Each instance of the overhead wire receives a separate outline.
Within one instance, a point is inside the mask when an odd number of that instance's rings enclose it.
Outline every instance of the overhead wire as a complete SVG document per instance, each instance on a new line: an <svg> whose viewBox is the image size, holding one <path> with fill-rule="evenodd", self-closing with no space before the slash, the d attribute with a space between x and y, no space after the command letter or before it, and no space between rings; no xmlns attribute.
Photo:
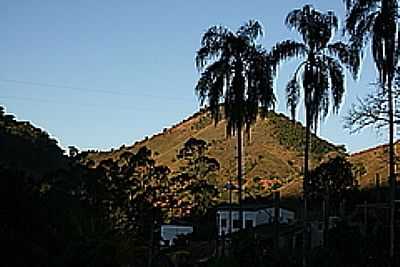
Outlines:
<svg viewBox="0 0 400 267"><path fill-rule="evenodd" d="M121 91L110 90L98 89L83 87L78 87L59 84L46 83L34 81L20 80L0 78L0 82L8 83L21 84L40 87L45 87L63 89L67 89L77 91L93 93L107 94L111 95L128 96L133 96L133 94L131 94L126 91L121 92ZM140 93L134 92L135 96L140 96L149 97L152 99L159 99L165 101L176 101L183 102L192 101L192 99L179 97L163 96L161 95L149 94L142 91Z"/></svg>

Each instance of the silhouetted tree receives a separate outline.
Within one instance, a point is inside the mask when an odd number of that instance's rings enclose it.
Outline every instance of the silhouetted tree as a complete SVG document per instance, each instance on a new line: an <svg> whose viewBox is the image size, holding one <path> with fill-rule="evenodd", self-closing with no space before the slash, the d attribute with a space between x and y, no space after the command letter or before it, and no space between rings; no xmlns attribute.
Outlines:
<svg viewBox="0 0 400 267"><path fill-rule="evenodd" d="M375 91L363 98L359 98L356 103L352 104L351 108L344 118L344 128L348 130L351 133L357 133L367 127L372 127L377 130L381 130L383 128L388 128L390 119L388 118L389 113L388 90L384 89L379 81L375 85ZM395 102L400 102L400 69L396 68L395 81L392 89L392 96ZM395 106L394 109L394 116L393 123L397 126L400 122L400 108Z"/></svg>
<svg viewBox="0 0 400 267"><path fill-rule="evenodd" d="M352 191L355 185L354 183L353 166L351 163L341 156L338 156L327 161L322 163L316 168L310 172L310 183L309 192L311 197L320 200L328 201L332 206L326 208L332 208L337 209L341 201L343 201L348 193Z"/></svg>
<svg viewBox="0 0 400 267"><path fill-rule="evenodd" d="M287 107L290 109L293 119L296 114L296 109L299 103L302 89L304 97L306 133L305 137L304 160L304 176L303 185L305 205L304 216L307 220L307 198L309 182L309 151L311 130L317 128L319 119L324 118L328 115L330 102L333 102L332 108L334 112L337 112L342 100L345 90L345 77L342 65L346 66L351 72L355 79L359 66L359 58L355 52L347 45L341 42L330 43L338 27L338 20L336 16L333 12L322 13L309 5L305 5L302 9L296 9L288 14L285 23L290 29L294 29L299 32L304 42L289 40L278 43L273 48L271 52L272 57L276 65L283 61L293 58L299 58L303 59L296 70L292 78L288 83L286 88L287 102Z"/></svg>
<svg viewBox="0 0 400 267"><path fill-rule="evenodd" d="M171 178L174 187L176 187L179 196L180 206L189 211L190 211L192 217L198 218L205 214L208 208L214 205L219 192L216 186L210 182L210 179L217 174L217 172L220 168L219 162L214 158L207 156L208 145L206 141L194 138L189 138L184 144L177 154L177 158L185 162L178 174Z"/></svg>
<svg viewBox="0 0 400 267"><path fill-rule="evenodd" d="M371 50L374 62L378 72L379 81L387 92L388 106L389 134L389 172L391 209L390 224L390 257L393 258L394 252L394 220L395 178L395 161L394 138L394 117L393 90L392 86L396 68L398 64L399 56L399 46L398 39L400 35L398 1L394 0L344 0L347 12L345 24L345 28L350 37L353 46L361 50L371 39Z"/></svg>
<svg viewBox="0 0 400 267"><path fill-rule="evenodd" d="M79 152L79 149L77 147L73 146L68 146L69 151L69 155L70 157L74 157L78 156Z"/></svg>
<svg viewBox="0 0 400 267"><path fill-rule="evenodd" d="M249 134L251 124L255 123L261 106L261 115L266 115L269 108L273 107L275 100L273 92L273 75L266 52L257 44L257 40L263 33L261 25L256 21L251 20L234 32L222 26L211 26L202 37L201 46L196 55L196 65L201 74L200 78L195 89L202 105L207 100L212 116L216 124L221 118L221 107L219 103L223 102L224 115L227 122L227 135L237 134L239 204L241 208L242 200L242 131L244 127ZM242 220L242 209L240 208L239 216Z"/></svg>

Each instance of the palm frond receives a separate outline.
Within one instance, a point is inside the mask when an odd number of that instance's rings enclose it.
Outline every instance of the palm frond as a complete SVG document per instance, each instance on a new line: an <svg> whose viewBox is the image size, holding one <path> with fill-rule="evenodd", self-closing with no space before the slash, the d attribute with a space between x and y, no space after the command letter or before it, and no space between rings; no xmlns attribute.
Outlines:
<svg viewBox="0 0 400 267"><path fill-rule="evenodd" d="M201 48L197 51L196 56L195 62L198 69L200 72L209 62L209 61L213 60L219 57L224 50L228 38L234 34L228 29L224 27L220 26L214 26L209 28L207 32L203 35L201 42Z"/></svg>
<svg viewBox="0 0 400 267"><path fill-rule="evenodd" d="M328 68L324 60L319 57L317 57L312 65L311 72L311 81L307 81L312 84L305 85L303 86L308 86L309 102L307 106L310 116L312 123L311 125L313 129L317 130L319 120L323 120L328 114L329 108L329 91L330 87L329 80L329 73Z"/></svg>
<svg viewBox="0 0 400 267"><path fill-rule="evenodd" d="M346 4L346 8L347 12L345 22L345 28L351 35L355 33L358 24L366 19L371 13L375 13L380 3L380 0L353 0L351 5L347 6Z"/></svg>
<svg viewBox="0 0 400 267"><path fill-rule="evenodd" d="M324 57L324 61L325 61L329 70L330 85L332 98L333 100L333 106L332 104L333 111L337 113L343 98L345 91L345 79L344 72L342 67L338 61L331 57Z"/></svg>
<svg viewBox="0 0 400 267"><path fill-rule="evenodd" d="M375 64L378 70L381 81L387 77L383 77L384 60L385 54L385 49L383 40L385 40L384 26L383 24L385 21L381 12L376 16L375 21L373 26L372 45L372 53Z"/></svg>
<svg viewBox="0 0 400 267"><path fill-rule="evenodd" d="M213 118L216 124L220 119L220 102L224 92L226 65L222 61L217 61L207 67L205 71L202 74L195 88L195 91L198 96L201 105L203 105L207 99L208 100L208 104Z"/></svg>
<svg viewBox="0 0 400 267"><path fill-rule="evenodd" d="M237 129L241 129L245 124L246 117L245 116L245 85L246 81L243 74L243 66L240 60L236 62L231 84L227 88L225 96L224 109L225 117L227 121L227 135L235 135Z"/></svg>
<svg viewBox="0 0 400 267"><path fill-rule="evenodd" d="M300 85L297 79L296 75L294 75L294 76L288 83L286 87L287 108L290 110L292 120L294 121L296 116L296 111L300 98Z"/></svg>
<svg viewBox="0 0 400 267"><path fill-rule="evenodd" d="M257 50L250 57L247 76L247 89L246 112L248 119L248 124L252 124L256 119L259 109L261 109L261 116L265 117L268 111L274 108L275 100L273 89L273 82L275 71L271 66L270 59L265 51L261 51Z"/></svg>
<svg viewBox="0 0 400 267"><path fill-rule="evenodd" d="M250 20L244 25L239 28L236 34L241 37L244 38L252 43L257 39L262 36L263 36L263 28L261 24L258 21L254 20Z"/></svg>
<svg viewBox="0 0 400 267"><path fill-rule="evenodd" d="M364 47L371 37L373 32L373 28L376 16L380 13L377 10L376 12L372 12L372 13L365 17L365 19L359 21L355 27L354 30L349 31L351 35L350 38L350 45L361 52ZM361 58L363 56L362 52L361 54Z"/></svg>
<svg viewBox="0 0 400 267"><path fill-rule="evenodd" d="M306 46L302 43L290 40L286 40L276 44L272 49L270 53L271 62L273 66L278 66L280 62L287 60L294 57L303 57L307 55L308 50Z"/></svg>
<svg viewBox="0 0 400 267"><path fill-rule="evenodd" d="M335 42L337 43L329 44L328 47L328 52L339 59L341 63L345 65L351 73L353 77L354 80L356 80L358 76L359 68L360 70L361 58L361 51L358 50L354 47L346 44L342 42Z"/></svg>
<svg viewBox="0 0 400 267"><path fill-rule="evenodd" d="M326 45L331 39L333 35L338 28L339 24L337 16L331 10L326 13L322 13L314 8L310 5L306 5L301 9L296 9L289 13L285 20L285 24L291 29L295 29L302 35L304 43L308 46L311 50L316 51L326 46Z"/></svg>

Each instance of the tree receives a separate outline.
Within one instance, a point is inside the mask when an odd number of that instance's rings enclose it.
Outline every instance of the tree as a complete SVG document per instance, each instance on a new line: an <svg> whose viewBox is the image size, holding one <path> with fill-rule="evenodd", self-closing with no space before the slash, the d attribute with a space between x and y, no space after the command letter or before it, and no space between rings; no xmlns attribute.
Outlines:
<svg viewBox="0 0 400 267"><path fill-rule="evenodd" d="M244 127L249 134L250 127L256 120L261 107L261 115L266 116L268 110L274 105L275 99L273 92L273 71L270 67L270 61L265 50L256 42L263 33L262 26L256 21L251 20L234 32L224 26L211 26L202 37L201 47L196 54L196 64L201 76L195 88L202 106L207 101L212 117L217 124L221 117L221 101L223 107L224 115L227 122L227 132L228 136L237 134L238 178L239 191L238 193L240 210L239 219L243 221L242 202L242 132Z"/></svg>
<svg viewBox="0 0 400 267"><path fill-rule="evenodd" d="M179 198L184 205L183 206L190 211L191 216L198 219L205 214L208 208L214 204L219 193L217 187L209 181L215 177L220 168L219 162L214 158L207 156L208 145L206 141L194 138L189 138L184 144L177 154L177 158L186 163L182 166L178 175L172 178L173 184L176 186L179 193Z"/></svg>
<svg viewBox="0 0 400 267"><path fill-rule="evenodd" d="M127 235L142 238L147 248L147 266L151 266L154 251L155 239L154 235L155 225L162 220L165 209L164 195L169 193L168 175L171 173L168 167L156 165L155 161L151 158L152 154L151 150L145 147L141 147L136 153L125 152L115 162L111 159L102 161L99 166L100 172L104 173L102 181L106 189L106 197L102 201L109 211L108 216L115 230L123 235Z"/></svg>
<svg viewBox="0 0 400 267"><path fill-rule="evenodd" d="M115 161L111 159L101 161L97 168L100 174L102 173L101 182L105 188L106 194L103 203L109 211L108 215L116 230L124 234L135 233L143 233L147 231L145 221L151 217L161 209L164 191L168 189L168 177L170 170L164 166L158 166L151 157L152 153L147 147L141 147L136 154L128 152L121 155L121 157Z"/></svg>
<svg viewBox="0 0 400 267"><path fill-rule="evenodd" d="M338 156L334 158L331 158L327 161L322 163L316 168L310 172L310 182L309 189L310 197L319 201L322 201L323 205L324 229L324 245L327 246L328 232L329 226L328 219L330 215L330 211L334 209L334 214L337 215L337 211L341 206L344 200L354 193L354 189L356 188L353 170L353 165L342 156Z"/></svg>
<svg viewBox="0 0 400 267"><path fill-rule="evenodd" d="M289 13L286 19L286 25L291 29L296 29L301 35L304 42L299 42L292 40L286 40L275 45L271 53L276 66L288 59L296 57L304 59L299 65L292 78L288 83L286 88L287 100L287 107L291 110L292 119L296 114L296 109L300 101L301 89L303 89L305 112L305 122L306 126L304 162L304 189L307 194L309 150L311 130L317 128L319 119L325 118L328 114L331 100L333 112L337 112L342 100L345 89L345 78L342 65L345 65L350 71L355 79L356 78L359 65L359 59L356 53L347 45L341 42L330 43L338 26L338 20L333 12L322 13L316 10L311 5L306 5L301 9L297 9Z"/></svg>
<svg viewBox="0 0 400 267"><path fill-rule="evenodd" d="M341 156L337 156L337 157L329 159L328 161L322 163L316 168L310 172L310 194L314 199L321 200L329 200L330 204L332 205L331 208L336 209L339 207L339 203L345 198L346 194L352 190L354 186L354 182L353 167L351 163Z"/></svg>
<svg viewBox="0 0 400 267"><path fill-rule="evenodd" d="M379 82L375 84L376 88L375 92L370 94L363 98L359 98L356 104L353 104L344 119L344 128L348 130L351 133L357 133L367 127L373 126L376 130L380 130L383 128L388 128L390 120L388 116L388 90L383 89ZM392 94L395 103L400 101L400 69L396 69L396 76ZM400 110L395 108L393 122L397 126L400 122Z"/></svg>
<svg viewBox="0 0 400 267"><path fill-rule="evenodd" d="M287 103L287 107L290 109L293 120L296 114L296 109L299 103L301 91L303 89L305 113L305 125L306 129L304 155L304 177L303 181L304 199L304 219L307 220L307 201L309 188L309 151L311 130L317 128L319 119L325 118L328 114L329 110L330 102L333 102L333 112L337 112L342 100L345 89L345 80L344 71L342 65L345 65L356 79L359 66L359 57L350 47L342 42L330 43L338 27L338 20L335 14L331 10L326 13L322 13L309 5L305 5L302 9L295 9L287 15L285 22L289 29L294 29L299 32L302 37L303 42L288 40L279 43L274 46L271 52L272 58L276 65L283 61L295 57L303 59L286 87Z"/></svg>
<svg viewBox="0 0 400 267"><path fill-rule="evenodd" d="M68 151L69 157L72 157L73 158L78 156L79 154L79 149L77 147L73 146L68 146L69 153Z"/></svg>
<svg viewBox="0 0 400 267"><path fill-rule="evenodd" d="M387 91L389 130L389 169L390 193L391 214L390 219L390 258L393 259L394 253L394 221L395 211L394 213L395 187L396 183L395 179L395 161L394 138L394 111L392 86L395 75L395 70L397 66L399 58L399 48L398 37L400 36L398 4L398 0L344 0L345 6L347 11L345 24L345 28L350 37L353 46L360 50L371 40L371 50L376 67L378 71L378 80Z"/></svg>

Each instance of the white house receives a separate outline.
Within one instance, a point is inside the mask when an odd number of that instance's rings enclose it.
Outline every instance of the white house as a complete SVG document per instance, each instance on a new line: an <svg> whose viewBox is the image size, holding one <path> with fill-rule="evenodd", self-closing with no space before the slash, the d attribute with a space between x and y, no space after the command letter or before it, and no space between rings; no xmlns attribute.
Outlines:
<svg viewBox="0 0 400 267"><path fill-rule="evenodd" d="M247 228L254 227L264 224L273 223L274 219L274 207L271 205L268 206L264 205L252 205L246 204L242 206L243 212L243 220L242 222L243 228ZM234 232L238 231L240 227L239 214L239 207L235 205L231 207L228 205L224 205L217 208L217 213L216 217L217 219L218 235L221 237L222 233L227 234L230 232L230 228ZM279 208L279 220L281 224L288 224L294 221L295 217L295 213L292 211L283 208Z"/></svg>
<svg viewBox="0 0 400 267"><path fill-rule="evenodd" d="M165 224L161 226L161 245L167 245L172 246L174 243L174 239L175 239L180 235L187 235L192 233L193 231L193 227L191 226L171 225Z"/></svg>

